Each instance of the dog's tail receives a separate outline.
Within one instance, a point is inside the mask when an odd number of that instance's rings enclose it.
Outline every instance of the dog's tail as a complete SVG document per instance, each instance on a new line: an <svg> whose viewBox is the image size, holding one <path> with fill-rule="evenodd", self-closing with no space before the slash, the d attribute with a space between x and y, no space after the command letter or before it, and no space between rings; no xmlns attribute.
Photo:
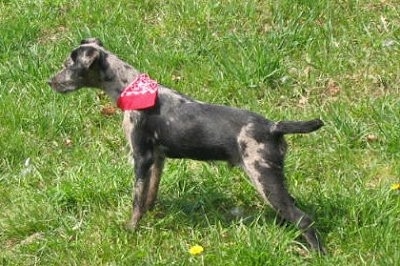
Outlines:
<svg viewBox="0 0 400 266"><path fill-rule="evenodd" d="M323 121L319 119L313 119L315 120L305 121L281 121L274 124L271 128L271 133L276 135L280 135L298 133L309 133L319 129L320 128L324 125Z"/></svg>

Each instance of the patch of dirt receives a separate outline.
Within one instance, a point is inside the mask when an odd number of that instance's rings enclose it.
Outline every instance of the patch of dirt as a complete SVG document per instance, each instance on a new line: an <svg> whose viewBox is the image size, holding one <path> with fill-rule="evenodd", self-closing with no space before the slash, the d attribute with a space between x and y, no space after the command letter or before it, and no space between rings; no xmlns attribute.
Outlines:
<svg viewBox="0 0 400 266"><path fill-rule="evenodd" d="M54 43L61 39L63 39L63 35L64 37L68 31L69 31L67 27L63 26L57 26L59 27L53 28L43 29L41 33L39 39L38 37L38 42L39 44L43 44Z"/></svg>

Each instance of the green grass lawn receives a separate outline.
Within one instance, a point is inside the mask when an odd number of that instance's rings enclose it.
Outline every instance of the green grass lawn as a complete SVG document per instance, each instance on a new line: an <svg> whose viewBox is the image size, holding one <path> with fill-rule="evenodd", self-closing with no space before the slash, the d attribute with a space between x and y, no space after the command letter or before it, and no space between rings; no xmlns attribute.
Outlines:
<svg viewBox="0 0 400 266"><path fill-rule="evenodd" d="M10 0L0 2L0 264L5 265L398 265L400 261L400 191L391 190L391 185L400 182L400 16L398 0L332 1L327 0L237 1L175 1L141 0L136 1ZM100 37L108 49L161 83L203 101L240 107L260 113L273 120L302 120L320 117L327 125L313 134L288 136L289 152L286 163L287 183L299 205L314 217L329 253L325 258L310 252L294 226L279 226L277 216L259 197L243 173L222 163L209 164L185 160L169 160L165 168L157 207L142 220L140 231L134 233L126 231L123 226L131 212L132 172L121 127L122 114L104 115L102 109L111 105L109 99L97 91L84 89L76 93L64 96L53 92L46 82L61 66L68 53L85 37ZM201 255L190 255L189 248L197 244L205 248Z"/></svg>

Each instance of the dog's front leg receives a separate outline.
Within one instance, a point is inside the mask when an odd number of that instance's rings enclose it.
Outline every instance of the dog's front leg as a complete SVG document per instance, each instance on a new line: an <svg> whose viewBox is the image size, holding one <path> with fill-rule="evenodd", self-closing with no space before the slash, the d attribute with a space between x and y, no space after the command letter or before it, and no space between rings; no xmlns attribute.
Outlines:
<svg viewBox="0 0 400 266"><path fill-rule="evenodd" d="M164 163L165 158L160 155L156 156L153 164L151 167L151 171L149 185L148 191L145 208L148 210L152 209L154 207L157 196L160 181Z"/></svg>
<svg viewBox="0 0 400 266"><path fill-rule="evenodd" d="M132 144L134 133L134 126L136 122L135 120L136 120L138 116L137 113L133 112L125 111L124 114L122 126L125 134L126 140L128 141L129 147L129 162L133 164L134 163L133 154L133 142Z"/></svg>
<svg viewBox="0 0 400 266"><path fill-rule="evenodd" d="M134 169L135 167L135 177L136 177L134 186L133 207L132 215L130 220L127 225L127 229L135 229L138 225L139 221L147 210L146 202L149 191L150 180L151 174L151 167L154 162L153 154L151 150L141 151L136 149L134 158L135 162Z"/></svg>

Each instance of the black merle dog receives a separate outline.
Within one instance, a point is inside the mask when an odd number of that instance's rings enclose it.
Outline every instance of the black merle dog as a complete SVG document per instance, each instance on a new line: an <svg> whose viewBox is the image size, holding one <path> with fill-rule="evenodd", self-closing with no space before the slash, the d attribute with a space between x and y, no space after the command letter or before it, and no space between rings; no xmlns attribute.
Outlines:
<svg viewBox="0 0 400 266"><path fill-rule="evenodd" d="M135 177L133 211L128 227L135 228L145 212L154 206L165 158L187 158L199 160L224 160L231 164L240 166L246 171L255 187L264 200L269 202L282 218L297 225L312 249L325 253L324 248L313 226L313 220L305 213L295 206L294 200L288 192L285 186L283 166L286 147L283 135L294 133L308 133L319 129L323 124L322 120L272 122L257 114L248 111L230 107L199 102L158 84L158 93L156 102L153 107L140 110L129 110L124 112L123 126L133 154ZM105 49L99 39L88 39L82 41L80 46L74 49L66 61L62 70L49 81L50 87L59 92L69 92L85 87L92 87L104 90L116 103L123 90L141 73Z"/></svg>

